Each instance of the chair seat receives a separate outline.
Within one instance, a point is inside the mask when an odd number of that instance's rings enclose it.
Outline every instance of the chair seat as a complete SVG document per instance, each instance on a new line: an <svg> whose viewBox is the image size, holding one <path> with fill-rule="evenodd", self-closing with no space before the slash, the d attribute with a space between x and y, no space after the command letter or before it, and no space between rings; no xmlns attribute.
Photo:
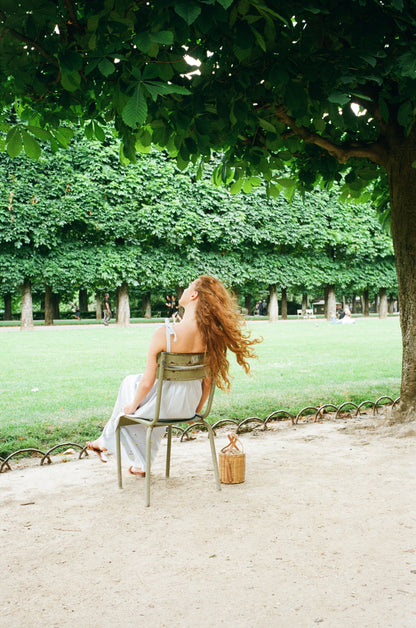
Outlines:
<svg viewBox="0 0 416 628"><path fill-rule="evenodd" d="M200 416L194 415L193 417L187 418L182 418L162 419L158 418L158 425L163 424L185 423L189 423L188 422L200 420L201 418Z"/></svg>
<svg viewBox="0 0 416 628"><path fill-rule="evenodd" d="M162 424L187 423L192 421L196 421L201 420L201 416L196 414L192 417L182 418L169 418L165 419L159 418L157 422L154 426L158 426ZM131 419L131 423L139 422L143 422L150 423L154 421L154 419L145 417L139 417L135 415L123 415L120 420L124 426L126 422L122 419Z"/></svg>

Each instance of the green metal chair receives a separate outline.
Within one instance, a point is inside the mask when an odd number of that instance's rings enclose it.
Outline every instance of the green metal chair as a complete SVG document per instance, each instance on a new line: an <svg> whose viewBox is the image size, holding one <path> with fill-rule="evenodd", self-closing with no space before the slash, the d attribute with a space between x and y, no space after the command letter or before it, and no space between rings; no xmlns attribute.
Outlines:
<svg viewBox="0 0 416 628"><path fill-rule="evenodd" d="M165 476L169 478L170 467L172 426L179 423L189 423L196 420L201 423L207 428L209 437L215 478L217 489L221 489L213 431L211 425L205 420L210 412L215 390L215 380L213 379L208 399L202 415L196 415L190 418L164 419L159 418L163 387L163 381L186 381L202 379L206 376L205 353L175 353L161 352L158 356L156 377L158 381L155 415L152 419L130 415L121 415L116 431L116 446L118 481L119 487L122 488L120 431L121 427L136 424L141 424L147 427L146 434L146 450L145 505L150 506L151 437L154 427L167 426L167 451Z"/></svg>

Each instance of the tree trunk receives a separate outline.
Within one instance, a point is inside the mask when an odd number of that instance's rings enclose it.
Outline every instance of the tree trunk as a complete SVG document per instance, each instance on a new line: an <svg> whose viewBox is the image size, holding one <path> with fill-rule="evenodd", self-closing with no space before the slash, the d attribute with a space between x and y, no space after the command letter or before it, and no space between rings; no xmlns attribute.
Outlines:
<svg viewBox="0 0 416 628"><path fill-rule="evenodd" d="M269 285L270 296L269 303L269 322L277 322L279 313L278 306L278 301L277 297L276 284Z"/></svg>
<svg viewBox="0 0 416 628"><path fill-rule="evenodd" d="M54 311L54 303L52 291L51 287L45 284L45 326L53 325L54 317L53 319Z"/></svg>
<svg viewBox="0 0 416 628"><path fill-rule="evenodd" d="M96 303L96 320L102 320L102 304L101 297L100 293L97 292L95 297Z"/></svg>
<svg viewBox="0 0 416 628"><path fill-rule="evenodd" d="M21 287L22 298L21 309L21 330L29 330L33 329L33 311L32 296L31 285L30 281L26 279L23 283Z"/></svg>
<svg viewBox="0 0 416 628"><path fill-rule="evenodd" d="M379 311L379 301L377 293L374 298L374 309L375 313L378 313Z"/></svg>
<svg viewBox="0 0 416 628"><path fill-rule="evenodd" d="M388 299L388 313L390 314L394 314L394 304L395 300L393 296L390 296Z"/></svg>
<svg viewBox="0 0 416 628"><path fill-rule="evenodd" d="M356 294L354 293L352 297L352 306L351 311L353 314L357 313L357 309Z"/></svg>
<svg viewBox="0 0 416 628"><path fill-rule="evenodd" d="M245 307L249 316L252 312L252 308L251 303L252 299L251 294L247 294L245 297Z"/></svg>
<svg viewBox="0 0 416 628"><path fill-rule="evenodd" d="M302 316L304 317L306 316L307 302L307 293L304 293L302 296L302 307L301 305L302 311Z"/></svg>
<svg viewBox="0 0 416 628"><path fill-rule="evenodd" d="M331 317L328 314L328 286L324 286L324 318L328 320L330 320Z"/></svg>
<svg viewBox="0 0 416 628"><path fill-rule="evenodd" d="M394 419L414 421L416 416L416 237L416 169L412 167L415 157L414 149L416 141L416 131L414 128L405 140L401 136L396 144L392 145L387 169L389 177L392 232L398 280L398 298L400 306L400 320L402 335L402 375L400 397L400 403L394 413Z"/></svg>
<svg viewBox="0 0 416 628"><path fill-rule="evenodd" d="M336 304L335 285L327 285L326 288L326 318L329 322L333 316L336 316Z"/></svg>
<svg viewBox="0 0 416 628"><path fill-rule="evenodd" d="M53 318L59 321L60 317L60 295L53 293Z"/></svg>
<svg viewBox="0 0 416 628"><path fill-rule="evenodd" d="M88 310L88 293L86 289L80 289L79 292L79 303L78 303L81 313L83 312L87 312Z"/></svg>
<svg viewBox="0 0 416 628"><path fill-rule="evenodd" d="M151 303L151 294L147 292L143 299L143 303L144 317L149 320L152 316Z"/></svg>
<svg viewBox="0 0 416 628"><path fill-rule="evenodd" d="M281 291L282 291L281 311L281 316L282 320L287 320L287 289L286 287L282 287Z"/></svg>
<svg viewBox="0 0 416 628"><path fill-rule="evenodd" d="M369 309L370 311L369 304L369 292L366 288L363 292L362 299L362 310L363 316L368 317L369 317Z"/></svg>
<svg viewBox="0 0 416 628"><path fill-rule="evenodd" d="M11 321L12 319L12 297L11 293L6 293L4 296L4 314L3 319L6 321Z"/></svg>
<svg viewBox="0 0 416 628"><path fill-rule="evenodd" d="M379 319L383 319L387 318L388 310L387 292L385 288L380 288L379 293Z"/></svg>
<svg viewBox="0 0 416 628"><path fill-rule="evenodd" d="M127 282L123 282L121 286L117 290L117 317L116 322L121 326L125 327L129 325L130 321L130 316L129 293Z"/></svg>

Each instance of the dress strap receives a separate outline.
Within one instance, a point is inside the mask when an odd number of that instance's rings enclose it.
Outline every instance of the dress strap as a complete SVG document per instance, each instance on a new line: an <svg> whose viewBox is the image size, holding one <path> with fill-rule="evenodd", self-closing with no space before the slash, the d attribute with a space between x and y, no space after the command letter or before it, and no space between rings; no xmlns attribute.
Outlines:
<svg viewBox="0 0 416 628"><path fill-rule="evenodd" d="M171 335L175 336L174 337L175 342L176 340L176 333L174 329L173 325L168 318L165 319L166 337L166 351L169 352L171 351Z"/></svg>

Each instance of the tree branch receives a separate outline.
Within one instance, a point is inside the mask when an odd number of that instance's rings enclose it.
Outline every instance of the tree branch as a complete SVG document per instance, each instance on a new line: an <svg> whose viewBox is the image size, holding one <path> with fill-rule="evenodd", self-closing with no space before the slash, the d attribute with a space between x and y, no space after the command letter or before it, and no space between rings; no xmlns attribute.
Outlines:
<svg viewBox="0 0 416 628"><path fill-rule="evenodd" d="M368 145L358 145L348 144L340 146L303 127L297 125L295 119L290 116L286 111L282 105L275 108L275 113L279 120L283 122L301 139L306 142L314 144L324 149L341 163L345 163L351 158L367 158L376 163L384 166L386 165L388 156L386 151L381 144L376 142Z"/></svg>
<svg viewBox="0 0 416 628"><path fill-rule="evenodd" d="M53 65L58 66L57 60L53 57L43 48L35 41L27 37L23 34L19 32L14 29L8 28L6 25L2 32L2 37L5 32L9 32L14 38L25 43L29 46L34 48L45 58ZM0 14L1 19L5 19L4 14Z"/></svg>

